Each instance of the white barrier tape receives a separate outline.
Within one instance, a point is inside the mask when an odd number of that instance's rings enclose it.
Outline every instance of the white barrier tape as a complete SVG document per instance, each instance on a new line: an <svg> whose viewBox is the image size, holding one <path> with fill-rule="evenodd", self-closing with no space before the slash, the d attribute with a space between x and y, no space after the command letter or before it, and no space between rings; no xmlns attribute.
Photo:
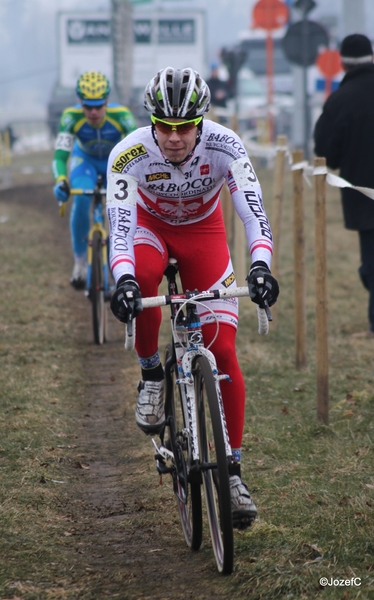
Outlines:
<svg viewBox="0 0 374 600"><path fill-rule="evenodd" d="M275 156L275 152L274 147L265 146L257 143L249 139L243 139L244 145L250 157L254 156L262 158L273 159Z"/></svg>
<svg viewBox="0 0 374 600"><path fill-rule="evenodd" d="M307 161L300 161L302 162L295 163L291 166L291 170L294 171L299 170L303 170L308 167L310 166Z"/></svg>
<svg viewBox="0 0 374 600"><path fill-rule="evenodd" d="M292 156L290 151L289 150L288 146L284 146L278 145L280 146L275 146L275 155L278 151L280 152L284 152L285 154L285 158L287 158L289 166L290 165L292 164Z"/></svg>
<svg viewBox="0 0 374 600"><path fill-rule="evenodd" d="M252 133L248 131L243 134L241 138L246 149L250 157L255 156L261 158L266 158L267 160L274 159L276 152L277 148L287 151L288 147L276 147L275 145L263 144L254 141L253 137L256 136L256 133Z"/></svg>
<svg viewBox="0 0 374 600"><path fill-rule="evenodd" d="M358 191L362 193L374 201L374 189L360 186L353 185L342 178L331 173L327 173L327 177L326 180L329 185L336 187L342 188L347 187Z"/></svg>
<svg viewBox="0 0 374 600"><path fill-rule="evenodd" d="M312 186L307 176L326 175L326 182L333 187L343 188L347 187L358 191L370 198L374 200L374 189L360 186L356 186L350 183L344 179L340 177L329 172L326 166L313 167L306 161L302 161L292 165L291 168L292 171L303 170L303 175L309 186Z"/></svg>
<svg viewBox="0 0 374 600"><path fill-rule="evenodd" d="M250 157L252 156L261 157L268 159L274 159L276 155L277 151L284 151L290 165L292 164L292 159L290 151L288 145L283 145L261 144L253 140L256 135L255 133L245 132L241 137L245 147Z"/></svg>
<svg viewBox="0 0 374 600"><path fill-rule="evenodd" d="M273 158L278 150L286 152L292 171L303 170L303 177L310 188L312 184L309 179L309 176L326 175L326 182L333 187L343 188L347 187L358 191L370 198L374 200L374 189L360 186L355 186L342 178L329 172L326 166L314 167L306 161L302 161L294 164L292 162L291 154L287 146L275 146L271 147L258 144L248 139L243 140L245 146L249 146L248 151L251 150L251 154L259 156L265 156L268 158Z"/></svg>
<svg viewBox="0 0 374 600"><path fill-rule="evenodd" d="M250 157L254 157L263 158L274 160L276 157L278 151L285 153L285 157L290 165L292 164L292 157L287 147L276 146L267 146L258 144L249 140L244 141L244 145Z"/></svg>
<svg viewBox="0 0 374 600"><path fill-rule="evenodd" d="M325 166L317 166L319 167L314 167L313 171L313 175L327 175L328 173L327 167Z"/></svg>
<svg viewBox="0 0 374 600"><path fill-rule="evenodd" d="M310 182L309 176L313 176L313 167L306 161L302 161L298 163L294 163L291 167L291 171L302 170L303 172L303 177L309 187L312 187L311 180Z"/></svg>
<svg viewBox="0 0 374 600"><path fill-rule="evenodd" d="M285 157L287 158L289 166L292 165L292 155L289 149L288 148L287 146L285 149Z"/></svg>

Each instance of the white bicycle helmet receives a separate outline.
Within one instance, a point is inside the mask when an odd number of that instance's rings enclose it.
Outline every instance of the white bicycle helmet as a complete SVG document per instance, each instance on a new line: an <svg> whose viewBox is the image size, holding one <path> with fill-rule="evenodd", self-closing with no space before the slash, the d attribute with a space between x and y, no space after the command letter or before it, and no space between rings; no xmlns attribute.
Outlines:
<svg viewBox="0 0 374 600"><path fill-rule="evenodd" d="M191 119L201 116L208 111L210 102L210 91L205 81L200 77L199 73L190 68L180 69L175 69L171 67L167 67L158 72L156 76L149 82L145 89L144 98L144 105L146 109L157 117L162 118L168 118L166 117Z"/></svg>

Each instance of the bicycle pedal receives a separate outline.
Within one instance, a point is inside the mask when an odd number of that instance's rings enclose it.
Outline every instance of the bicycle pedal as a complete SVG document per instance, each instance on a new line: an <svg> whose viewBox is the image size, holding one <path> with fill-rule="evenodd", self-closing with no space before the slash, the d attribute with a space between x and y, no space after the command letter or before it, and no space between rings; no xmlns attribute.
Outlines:
<svg viewBox="0 0 374 600"><path fill-rule="evenodd" d="M232 381L229 375L225 374L219 374L221 375L217 375L217 379L218 381L225 380L229 381L229 383L232 383Z"/></svg>
<svg viewBox="0 0 374 600"><path fill-rule="evenodd" d="M164 474L168 474L173 472L173 467L168 467L165 462L162 456L160 455L155 455L156 465L156 469L160 476Z"/></svg>
<svg viewBox="0 0 374 600"><path fill-rule="evenodd" d="M155 459L157 463L160 463L165 465L166 464L164 459L162 455L156 453L154 456Z"/></svg>

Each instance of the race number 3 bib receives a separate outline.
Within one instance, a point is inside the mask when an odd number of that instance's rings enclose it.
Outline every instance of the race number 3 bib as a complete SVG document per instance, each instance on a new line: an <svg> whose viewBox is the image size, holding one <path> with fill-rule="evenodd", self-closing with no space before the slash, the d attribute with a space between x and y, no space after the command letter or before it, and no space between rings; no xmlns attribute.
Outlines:
<svg viewBox="0 0 374 600"><path fill-rule="evenodd" d="M138 183L137 179L131 176L118 173L108 173L107 192L107 202L128 204L126 205L135 206L137 202L137 195Z"/></svg>
<svg viewBox="0 0 374 600"><path fill-rule="evenodd" d="M258 181L254 170L252 165L250 161L247 157L243 157L230 163L230 168L236 184L238 189L242 190L247 188Z"/></svg>

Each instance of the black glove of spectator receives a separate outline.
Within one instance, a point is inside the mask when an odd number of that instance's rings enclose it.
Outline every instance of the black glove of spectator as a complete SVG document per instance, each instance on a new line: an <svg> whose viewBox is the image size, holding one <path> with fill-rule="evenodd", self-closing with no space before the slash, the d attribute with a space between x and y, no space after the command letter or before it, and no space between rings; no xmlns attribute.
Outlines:
<svg viewBox="0 0 374 600"><path fill-rule="evenodd" d="M264 307L264 303L266 300L270 308L275 303L279 294L279 286L277 280L272 276L268 267L264 261L255 261L252 265L247 278L249 294L253 302L257 304L261 307Z"/></svg>
<svg viewBox="0 0 374 600"><path fill-rule="evenodd" d="M135 279L132 275L124 275L118 281L116 290L112 296L111 301L111 309L115 317L122 322L127 323L129 313L132 312L132 319L136 317L142 309L141 293L138 285Z"/></svg>

